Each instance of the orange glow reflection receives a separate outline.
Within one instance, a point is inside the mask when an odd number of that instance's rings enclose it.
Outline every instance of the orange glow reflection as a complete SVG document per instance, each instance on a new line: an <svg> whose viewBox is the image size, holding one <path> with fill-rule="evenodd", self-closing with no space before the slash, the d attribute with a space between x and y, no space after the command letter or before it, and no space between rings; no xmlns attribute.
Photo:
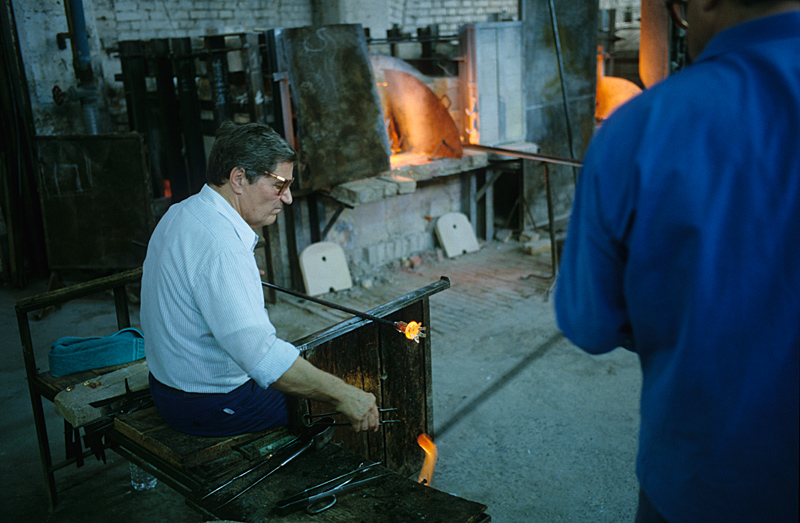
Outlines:
<svg viewBox="0 0 800 523"><path fill-rule="evenodd" d="M418 436L417 441L420 446L425 451L425 457L419 477L418 482L429 486L432 485L434 470L438 455L438 452L436 446L431 438L427 434L423 433Z"/></svg>
<svg viewBox="0 0 800 523"><path fill-rule="evenodd" d="M595 119L598 124L602 122L610 116L616 109L635 96L641 93L642 89L634 83L626 79L605 75L605 65L604 60L606 56L601 45L598 49L597 66L597 78Z"/></svg>

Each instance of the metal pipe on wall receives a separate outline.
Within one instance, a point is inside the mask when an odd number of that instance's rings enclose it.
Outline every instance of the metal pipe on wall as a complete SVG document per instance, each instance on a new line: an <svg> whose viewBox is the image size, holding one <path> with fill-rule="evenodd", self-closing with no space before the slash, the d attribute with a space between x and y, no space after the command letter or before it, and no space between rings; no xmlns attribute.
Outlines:
<svg viewBox="0 0 800 523"><path fill-rule="evenodd" d="M91 54L89 48L83 0L68 0L65 4L65 10L69 28L73 54L73 64L78 82L78 97L80 101L87 133L93 135L100 134L101 130L99 106L98 101L98 88L93 73L91 63Z"/></svg>

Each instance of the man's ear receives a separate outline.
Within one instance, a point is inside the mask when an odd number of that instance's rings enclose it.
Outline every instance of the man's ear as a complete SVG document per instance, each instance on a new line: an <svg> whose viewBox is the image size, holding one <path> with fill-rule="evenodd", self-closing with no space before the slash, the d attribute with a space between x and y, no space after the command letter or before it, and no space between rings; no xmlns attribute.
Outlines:
<svg viewBox="0 0 800 523"><path fill-rule="evenodd" d="M231 186L231 188L235 194L242 194L243 188L244 183L246 183L246 177L244 169L238 167L234 167L231 171L229 175L229 179Z"/></svg>

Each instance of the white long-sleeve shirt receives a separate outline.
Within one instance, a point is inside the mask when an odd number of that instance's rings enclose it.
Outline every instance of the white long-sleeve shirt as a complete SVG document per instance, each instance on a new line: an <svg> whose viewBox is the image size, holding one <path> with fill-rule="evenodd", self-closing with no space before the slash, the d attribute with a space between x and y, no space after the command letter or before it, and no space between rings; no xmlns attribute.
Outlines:
<svg viewBox="0 0 800 523"><path fill-rule="evenodd" d="M222 393L231 391L251 378L264 387L274 382L294 363L299 353L293 345L278 338L267 312L258 268L252 252L259 238L229 203L206 184L199 193L171 207L160 221L150 240L143 268L141 307L140 315L148 367L156 379L167 385L187 392Z"/></svg>

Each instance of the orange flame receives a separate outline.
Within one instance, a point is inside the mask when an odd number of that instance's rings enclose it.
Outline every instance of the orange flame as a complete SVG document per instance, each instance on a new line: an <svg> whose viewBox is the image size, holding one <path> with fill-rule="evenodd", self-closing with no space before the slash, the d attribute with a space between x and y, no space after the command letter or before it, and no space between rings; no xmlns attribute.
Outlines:
<svg viewBox="0 0 800 523"><path fill-rule="evenodd" d="M425 451L425 457L419 477L418 482L430 486L432 483L434 470L438 455L437 448L432 439L427 434L423 433L418 436L417 441L420 446Z"/></svg>

